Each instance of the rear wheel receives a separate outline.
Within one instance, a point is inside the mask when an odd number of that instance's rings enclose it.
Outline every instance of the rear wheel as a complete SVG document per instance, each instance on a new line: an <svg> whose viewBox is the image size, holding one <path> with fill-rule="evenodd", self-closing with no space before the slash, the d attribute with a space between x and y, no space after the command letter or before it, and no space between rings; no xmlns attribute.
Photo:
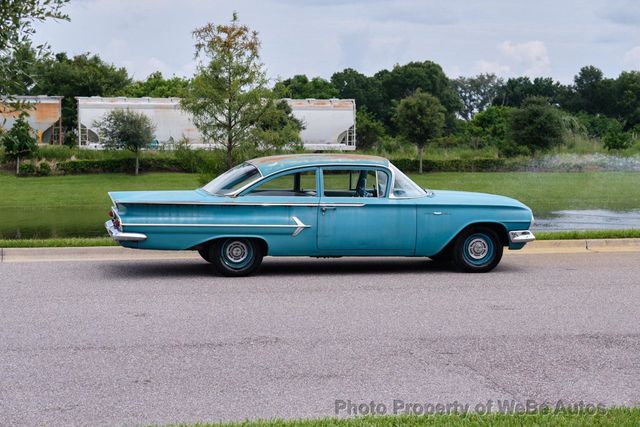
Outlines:
<svg viewBox="0 0 640 427"><path fill-rule="evenodd" d="M228 238L219 240L209 247L209 251L207 255L211 262L215 267L217 271L226 276L233 277L247 276L253 273L260 265L264 255L261 247L254 239L238 238Z"/></svg>
<svg viewBox="0 0 640 427"><path fill-rule="evenodd" d="M453 260L457 268L462 271L471 272L488 272L497 266L500 261L503 254L503 247L501 242L496 233L491 229L484 227L471 227L459 234L455 241L453 248Z"/></svg>

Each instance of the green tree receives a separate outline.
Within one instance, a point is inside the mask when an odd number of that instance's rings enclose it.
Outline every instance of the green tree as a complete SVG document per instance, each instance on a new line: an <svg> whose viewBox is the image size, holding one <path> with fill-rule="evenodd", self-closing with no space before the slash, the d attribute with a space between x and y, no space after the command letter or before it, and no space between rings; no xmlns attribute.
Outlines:
<svg viewBox="0 0 640 427"><path fill-rule="evenodd" d="M517 146L525 147L529 151L533 153L546 150L562 143L563 129L562 117L559 109L549 104L549 102L546 98L538 97L531 97L524 101L521 108L514 110L511 114L511 132L512 140Z"/></svg>
<svg viewBox="0 0 640 427"><path fill-rule="evenodd" d="M2 0L0 4L0 95L10 95L24 91L25 80L31 80L25 76L21 75L23 68L20 62L9 60L16 57L16 51L28 49L32 46L31 39L35 32L34 23L44 22L51 19L68 20L68 16L63 13L63 8L69 0ZM40 45L35 47L36 51L40 54L46 53L47 45Z"/></svg>
<svg viewBox="0 0 640 427"><path fill-rule="evenodd" d="M181 97L183 93L189 84L188 80L177 76L167 79L164 78L161 72L157 71L149 75L146 80L133 82L118 93L118 95L130 97L158 97L162 98L171 97Z"/></svg>
<svg viewBox="0 0 640 427"><path fill-rule="evenodd" d="M252 128L270 106L272 95L267 88L267 79L262 65L259 60L259 50L260 44L257 32L250 30L247 26L239 24L237 13L234 13L230 24L222 25L209 24L194 31L196 42L196 55L201 61L196 74L186 91L181 101L182 108L191 113L195 124L205 138L215 143L223 143L225 147L227 167L232 167L234 162L233 154L235 148L249 139Z"/></svg>
<svg viewBox="0 0 640 427"><path fill-rule="evenodd" d="M437 98L445 109L446 124L451 131L455 125L455 113L461 109L461 103L457 93L452 83L447 77L440 66L430 61L423 62L413 62L403 65L396 65L391 71L383 70L375 74L374 78L380 82L385 97L384 102L384 111L382 119L388 125L392 124L393 108L396 102L412 94L418 89L431 94Z"/></svg>
<svg viewBox="0 0 640 427"><path fill-rule="evenodd" d="M503 80L499 78L494 74L480 74L474 77L460 77L454 80L454 84L462 104L459 114L464 120L471 120L475 114L483 111L490 106L500 87L504 84Z"/></svg>
<svg viewBox="0 0 640 427"><path fill-rule="evenodd" d="M621 118L624 124L625 131L631 129L635 126L640 123L640 71L625 71L620 74L613 85L613 91L614 99L607 104L613 106L614 110L609 112L609 116Z"/></svg>
<svg viewBox="0 0 640 427"><path fill-rule="evenodd" d="M351 68L347 68L342 71L334 73L331 77L331 82L338 91L338 97L344 99L355 99L357 110L364 108L375 118L379 120L385 117L386 113L384 101L384 93L380 81L372 77L369 77Z"/></svg>
<svg viewBox="0 0 640 427"><path fill-rule="evenodd" d="M35 139L32 135L32 131L26 119L27 113L22 112L15 121L11 129L1 134L2 144L5 151L5 157L16 161L16 174L19 174L20 168L20 159L32 157L37 151L37 144Z"/></svg>
<svg viewBox="0 0 640 427"><path fill-rule="evenodd" d="M474 115L469 127L470 137L480 139L484 144L489 143L493 145L499 145L508 139L510 133L511 115L514 108L501 106L492 106Z"/></svg>
<svg viewBox="0 0 640 427"><path fill-rule="evenodd" d="M566 96L568 89L564 86L550 78L537 77L533 81L528 77L509 78L506 83L498 88L497 94L493 102L494 105L499 105L515 107L520 107L527 98L534 97L544 97L550 100L554 104L561 103Z"/></svg>
<svg viewBox="0 0 640 427"><path fill-rule="evenodd" d="M295 75L294 77L278 82L274 85L274 91L278 97L283 98L304 99L308 98L325 99L336 98L340 92L328 81L319 77L314 77L310 81L306 75Z"/></svg>
<svg viewBox="0 0 640 427"><path fill-rule="evenodd" d="M611 82L607 82L601 70L593 66L586 66L581 68L579 72L574 78L574 83L571 89L571 97L562 105L570 111L577 112L584 112L592 114L604 113L603 104L607 96L606 91Z"/></svg>
<svg viewBox="0 0 640 427"><path fill-rule="evenodd" d="M576 114L576 118L580 121L581 125L585 128L587 136L594 138L601 138L612 131L623 131L623 125L616 119L600 114L593 115L581 111L580 113Z"/></svg>
<svg viewBox="0 0 640 427"><path fill-rule="evenodd" d="M103 144L107 149L125 149L135 153L135 175L139 175L139 156L141 151L150 145L155 138L154 133L155 127L147 116L142 113L135 112L130 110L118 109L109 112L99 121L94 123Z"/></svg>
<svg viewBox="0 0 640 427"><path fill-rule="evenodd" d="M386 135L385 127L382 122L376 119L371 113L367 111L366 106L357 110L356 117L356 145L359 150L365 150L370 149L378 145L383 140Z"/></svg>
<svg viewBox="0 0 640 427"><path fill-rule="evenodd" d="M77 105L76 96L112 96L124 90L131 82L126 69L116 67L103 61L99 56L86 53L69 58L66 53L58 53L52 58L39 62L36 68L36 72L38 76L37 84L28 93L32 95L42 95L53 94L63 96L62 105L62 116L63 126L68 130L77 130Z"/></svg>
<svg viewBox="0 0 640 427"><path fill-rule="evenodd" d="M251 134L252 148L259 152L268 153L277 153L289 149L301 148L302 144L300 133L303 128L303 123L292 115L292 110L286 101L272 102L269 107L251 130Z"/></svg>
<svg viewBox="0 0 640 427"><path fill-rule="evenodd" d="M445 124L445 117L446 109L435 96L418 89L415 93L401 100L395 108L394 120L399 129L400 134L410 142L418 147L419 155L419 172L423 173L423 161L424 147L427 142L442 135Z"/></svg>

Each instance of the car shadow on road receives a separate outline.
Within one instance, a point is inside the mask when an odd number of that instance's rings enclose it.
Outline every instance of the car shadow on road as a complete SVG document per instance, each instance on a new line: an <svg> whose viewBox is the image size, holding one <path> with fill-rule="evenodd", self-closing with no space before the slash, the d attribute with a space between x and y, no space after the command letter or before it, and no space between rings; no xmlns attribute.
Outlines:
<svg viewBox="0 0 640 427"><path fill-rule="evenodd" d="M420 273L429 272L453 272L452 268L425 258L350 258L321 259L289 260L285 258L278 258L265 260L258 274L265 276L284 276L312 274L316 276L329 275L354 275L367 273L384 274Z"/></svg>
<svg viewBox="0 0 640 427"><path fill-rule="evenodd" d="M451 267L425 258L350 258L343 258L318 259L310 258L265 258L264 262L260 269L255 275L272 277L283 276L298 276L311 275L318 276L374 274L448 273L455 272ZM104 263L100 266L105 276L127 279L181 278L211 276L219 276L211 265L204 262L176 260L166 261L155 261L150 260L141 262L114 262Z"/></svg>

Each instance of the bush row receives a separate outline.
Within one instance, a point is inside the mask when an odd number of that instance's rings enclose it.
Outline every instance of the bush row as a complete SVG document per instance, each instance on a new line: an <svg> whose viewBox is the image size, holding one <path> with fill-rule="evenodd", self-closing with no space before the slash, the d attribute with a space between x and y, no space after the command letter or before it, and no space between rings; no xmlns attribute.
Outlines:
<svg viewBox="0 0 640 427"><path fill-rule="evenodd" d="M131 158L125 158L123 159L82 160L69 160L58 163L56 169L59 173L66 174L108 173L119 172L124 173L128 173L133 171L135 167L135 159ZM140 171L143 172L185 172L185 169L179 160L174 158L142 158L140 161Z"/></svg>
<svg viewBox="0 0 640 427"><path fill-rule="evenodd" d="M131 158L121 159L83 160L68 160L57 163L53 172L49 163L42 162L38 165L31 163L22 163L19 173L24 176L59 174L119 173L131 173L135 166L135 159ZM526 160L516 159L488 158L481 158L477 159L423 159L423 171L428 172L484 172L520 170L526 168ZM215 165L210 164L212 159L158 157L160 158L140 158L140 172L167 172L208 173L212 175L216 175L224 170L222 159L218 159ZM405 172L419 172L419 159L403 159L394 159L392 163Z"/></svg>
<svg viewBox="0 0 640 427"><path fill-rule="evenodd" d="M427 159L423 160L423 172L487 172L520 170L526 167L526 160L497 158L479 158L475 159L437 159L439 160ZM393 164L404 172L419 172L419 159L404 159L393 159Z"/></svg>

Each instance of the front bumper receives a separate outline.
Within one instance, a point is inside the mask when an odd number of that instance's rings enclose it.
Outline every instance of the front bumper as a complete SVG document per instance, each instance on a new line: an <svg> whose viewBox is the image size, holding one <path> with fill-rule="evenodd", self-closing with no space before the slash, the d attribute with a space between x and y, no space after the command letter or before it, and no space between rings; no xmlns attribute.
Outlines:
<svg viewBox="0 0 640 427"><path fill-rule="evenodd" d="M509 231L509 238L512 243L526 243L534 241L535 237L531 231L527 230L519 230L515 231Z"/></svg>
<svg viewBox="0 0 640 427"><path fill-rule="evenodd" d="M121 231L114 225L112 220L110 220L105 223L105 227L110 236L116 241L120 242L121 241L143 241L147 239L147 235L140 233L126 233Z"/></svg>

